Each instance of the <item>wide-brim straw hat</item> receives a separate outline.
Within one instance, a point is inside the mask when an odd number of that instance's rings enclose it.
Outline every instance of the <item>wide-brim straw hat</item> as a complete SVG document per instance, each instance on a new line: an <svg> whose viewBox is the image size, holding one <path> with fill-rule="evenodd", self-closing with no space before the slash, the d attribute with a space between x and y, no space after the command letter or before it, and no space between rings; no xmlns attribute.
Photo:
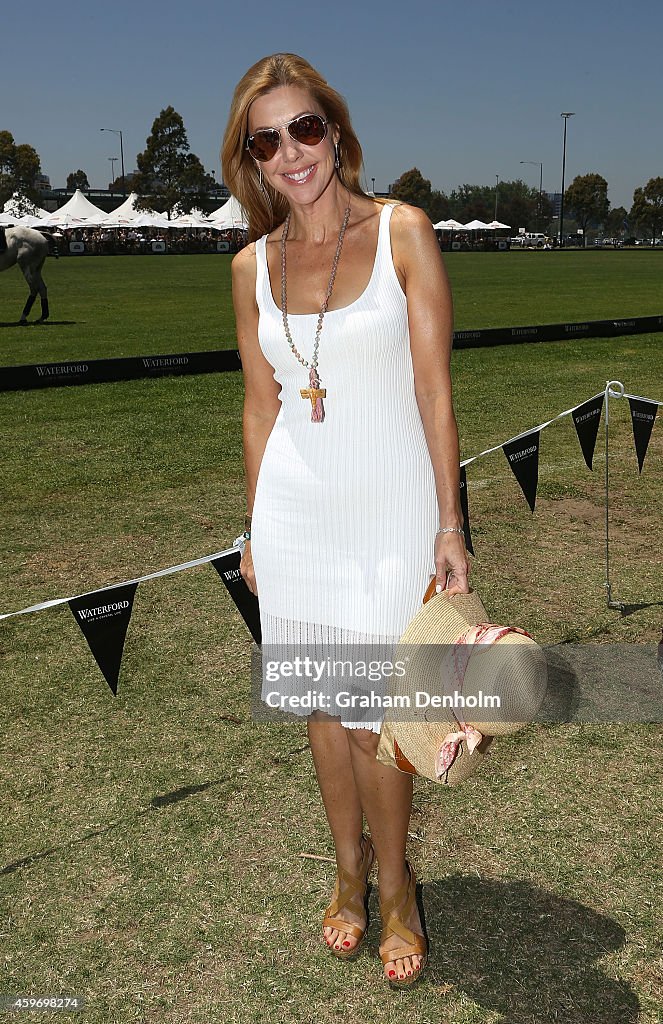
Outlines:
<svg viewBox="0 0 663 1024"><path fill-rule="evenodd" d="M394 664L405 664L405 675L392 677L391 695L402 697L400 707L386 707L377 756L380 761L439 783L453 785L470 777L482 763L494 737L513 733L534 720L544 699L547 683L547 665L544 653L531 636L517 627L501 627L492 623L477 593L447 595L444 591L428 599L411 621L400 640L394 656ZM440 752L444 743L454 733L456 754L450 766L440 775ZM471 726L476 732L467 736L461 725ZM488 698L499 701L499 707L487 706ZM438 707L426 702L429 696L437 698ZM462 704L448 705L453 699L461 700ZM472 642L483 636L485 642Z"/></svg>

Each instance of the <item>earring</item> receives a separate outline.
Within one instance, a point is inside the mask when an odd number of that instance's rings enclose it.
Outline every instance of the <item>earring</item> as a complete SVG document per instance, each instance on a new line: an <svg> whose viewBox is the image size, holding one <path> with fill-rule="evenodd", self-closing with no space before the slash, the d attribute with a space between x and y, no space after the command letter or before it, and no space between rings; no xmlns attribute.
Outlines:
<svg viewBox="0 0 663 1024"><path fill-rule="evenodd" d="M335 168L339 170L340 166L339 149L338 143L334 143L335 151Z"/></svg>
<svg viewBox="0 0 663 1024"><path fill-rule="evenodd" d="M259 183L260 189L264 191L263 177L261 167L258 167L259 175Z"/></svg>

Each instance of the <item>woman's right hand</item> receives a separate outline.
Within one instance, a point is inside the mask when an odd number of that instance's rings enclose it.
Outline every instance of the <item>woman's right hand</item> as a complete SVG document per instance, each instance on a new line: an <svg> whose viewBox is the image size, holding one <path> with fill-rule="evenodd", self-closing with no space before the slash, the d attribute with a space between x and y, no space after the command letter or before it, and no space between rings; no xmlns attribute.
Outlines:
<svg viewBox="0 0 663 1024"><path fill-rule="evenodd" d="M250 539L245 541L244 551L240 560L240 573L251 593L257 596L257 588L251 552L251 544Z"/></svg>

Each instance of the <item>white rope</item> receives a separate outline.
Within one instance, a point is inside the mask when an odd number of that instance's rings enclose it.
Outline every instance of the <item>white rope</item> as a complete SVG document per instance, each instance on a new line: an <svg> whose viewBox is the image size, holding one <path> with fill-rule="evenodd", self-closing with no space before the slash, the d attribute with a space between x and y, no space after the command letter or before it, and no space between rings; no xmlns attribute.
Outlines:
<svg viewBox="0 0 663 1024"><path fill-rule="evenodd" d="M17 611L0 615L0 620L14 616L38 611L51 607L67 603L78 598L104 592L134 583L138 583L177 572L203 564L207 563L220 557L231 553L237 550L241 537L236 539L231 548L157 571L134 579L107 585L103 587L71 597L48 600Z"/></svg>
<svg viewBox="0 0 663 1024"><path fill-rule="evenodd" d="M243 552L244 547L242 534L234 540L232 547L222 551L170 567L130 580L105 586L73 597L53 599L13 612L0 614L0 620L19 615L38 611L66 603L77 598L103 592L133 583L139 583L201 565L228 554L238 549ZM606 394L615 397L637 398L638 400L650 402L659 406L663 403L625 393L621 382L611 381L606 383L606 389L581 403L558 414L549 420L518 434L504 442L481 452L474 456L461 462L461 468L484 456L499 450L505 445L543 429L556 421L568 415L587 402ZM616 385L622 390L612 390L610 385Z"/></svg>

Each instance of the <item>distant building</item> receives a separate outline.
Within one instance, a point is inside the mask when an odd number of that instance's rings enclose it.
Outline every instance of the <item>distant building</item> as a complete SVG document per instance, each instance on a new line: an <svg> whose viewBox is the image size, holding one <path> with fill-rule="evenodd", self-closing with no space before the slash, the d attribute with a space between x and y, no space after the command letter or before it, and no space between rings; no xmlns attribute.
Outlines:
<svg viewBox="0 0 663 1024"><path fill-rule="evenodd" d="M561 192L556 192L552 193L545 193L547 198L552 206L552 214L553 218L557 218L560 216L561 198Z"/></svg>
<svg viewBox="0 0 663 1024"><path fill-rule="evenodd" d="M50 180L49 176L41 173L35 177L34 184L34 188L42 192L50 191L51 187Z"/></svg>

